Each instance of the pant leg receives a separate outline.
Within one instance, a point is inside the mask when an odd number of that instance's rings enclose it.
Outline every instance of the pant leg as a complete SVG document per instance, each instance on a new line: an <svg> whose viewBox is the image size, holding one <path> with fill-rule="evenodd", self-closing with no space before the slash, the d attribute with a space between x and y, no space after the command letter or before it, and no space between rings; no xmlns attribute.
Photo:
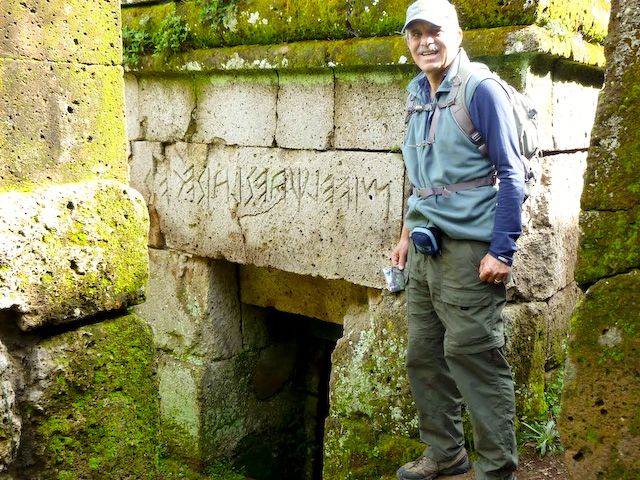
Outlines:
<svg viewBox="0 0 640 480"><path fill-rule="evenodd" d="M469 410L473 429L475 449L480 459L475 463L476 479L481 480L495 479L510 480L517 465L517 455L515 439L515 408L514 387L510 367L502 353L504 337L501 313L506 301L506 288L502 285L489 284L480 280L478 272L480 262L488 250L488 244L482 242L449 240L444 242L444 249L439 276L441 282L439 295L432 297L434 306L446 329L444 348L446 361Z"/></svg>
<svg viewBox="0 0 640 480"><path fill-rule="evenodd" d="M443 345L445 330L433 307L430 296L430 290L426 280L426 270L431 259L412 250L409 255L408 269L409 279L406 290L408 321L408 345L406 363L408 376L414 401L418 410L420 437L428 446L425 455L435 461L445 461L455 456L464 445L464 436L461 418L461 396L444 357L444 349Z"/></svg>
<svg viewBox="0 0 640 480"><path fill-rule="evenodd" d="M446 352L446 359L469 410L471 418L475 448L480 458L474 464L477 480L497 479L502 480L511 480L517 467L517 456L515 432L515 410L514 387L510 367L503 354L501 349L496 348L479 353L469 354Z"/></svg>

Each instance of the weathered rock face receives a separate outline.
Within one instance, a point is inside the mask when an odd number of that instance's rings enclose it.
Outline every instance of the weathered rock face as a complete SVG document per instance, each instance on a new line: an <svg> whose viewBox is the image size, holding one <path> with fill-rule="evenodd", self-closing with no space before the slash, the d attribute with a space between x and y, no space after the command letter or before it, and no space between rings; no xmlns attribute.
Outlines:
<svg viewBox="0 0 640 480"><path fill-rule="evenodd" d="M149 327L134 316L125 314L127 308L144 300L148 269L147 250L148 212L141 196L122 182L128 181L121 58L120 2L113 0L94 2L61 1L25 2L6 0L0 14L0 406L0 476L4 479L156 478L159 412L155 352Z"/></svg>
<svg viewBox="0 0 640 480"><path fill-rule="evenodd" d="M82 2L52 1L31 5L15 0L7 0L0 15L0 76L4 79L0 86L0 110L3 118L0 124L0 192L12 188L32 188L42 183L55 184L83 181L99 178L126 181L127 175L126 165L123 161L125 153L123 114L124 110L120 62L121 54L121 33L119 27L119 1L109 0L90 5Z"/></svg>
<svg viewBox="0 0 640 480"><path fill-rule="evenodd" d="M3 412L0 416L0 472L6 471L16 458L21 443L22 425L22 421L20 412L16 403L16 369L12 364L11 356L4 345L0 343L0 401L3 406Z"/></svg>
<svg viewBox="0 0 640 480"><path fill-rule="evenodd" d="M572 478L632 479L640 477L640 418L638 414L638 398L640 391L637 380L640 361L640 336L638 332L638 312L640 308L640 274L637 269L632 272L601 280L588 290L584 298L575 309L565 375L565 388L563 394L561 432L566 451L567 464Z"/></svg>
<svg viewBox="0 0 640 480"><path fill-rule="evenodd" d="M623 0L612 3L610 34L606 42L607 64L605 86L600 98L585 177L581 221L582 233L576 279L588 289L584 298L574 311L568 353L566 386L563 396L561 432L566 449L567 464L572 478L630 479L640 477L640 429L638 423L638 379L639 310L640 278L637 270L640 264L637 236L638 228L638 107L640 100L637 81L640 70L638 47L640 36L640 9L637 2Z"/></svg>
<svg viewBox="0 0 640 480"><path fill-rule="evenodd" d="M137 192L117 182L95 182L60 186L25 193L9 192L0 195L3 209L0 219L0 307L20 313L19 324L23 330L71 322L102 312L124 308L144 301L147 276L147 256L146 239L148 228L148 216L145 204Z"/></svg>
<svg viewBox="0 0 640 480"><path fill-rule="evenodd" d="M45 479L50 478L80 479L85 478L127 478L156 479L158 435L158 421L157 378L155 374L155 349L149 327L132 314L42 340L35 345L27 359L28 372L21 409L26 415L23 449L19 467L21 478Z"/></svg>
<svg viewBox="0 0 640 480"><path fill-rule="evenodd" d="M389 476L402 461L408 461L416 458L425 446L415 439L418 422L417 415L411 397L404 365L407 331L404 308L404 296L372 291L368 304L359 309L354 308L344 316L344 334L336 346L332 359L333 365L330 388L330 411L326 424L324 478L329 479L349 478L377 478Z"/></svg>

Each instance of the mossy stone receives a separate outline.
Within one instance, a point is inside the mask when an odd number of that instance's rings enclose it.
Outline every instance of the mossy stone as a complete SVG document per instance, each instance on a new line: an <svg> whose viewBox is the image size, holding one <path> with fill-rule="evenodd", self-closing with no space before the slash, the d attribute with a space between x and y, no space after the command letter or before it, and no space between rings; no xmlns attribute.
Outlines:
<svg viewBox="0 0 640 480"><path fill-rule="evenodd" d="M571 334L568 346L568 360L565 372L565 387L563 392L560 431L566 451L567 464L572 478L600 478L607 480L640 478L640 460L637 454L640 449L640 386L637 367L640 363L640 271L634 270L629 273L598 281L587 292L574 311Z"/></svg>
<svg viewBox="0 0 640 480"><path fill-rule="evenodd" d="M186 19L191 31L191 43L201 48L217 47L226 45L273 44L296 41L394 35L399 33L405 21L406 9L411 2L395 2L391 0L354 0L350 2L307 0L286 1L282 0L242 0L235 3L235 8L223 14L218 22L203 22L201 3L190 1L171 5L123 7L124 23L134 29L139 19L147 17L158 18L164 15L179 15ZM464 29L492 28L508 26L537 25L545 27L555 36L561 35L568 38L577 33L599 42L605 39L609 9L607 0L577 0L569 3L558 0L549 2L522 0L507 2L499 0L482 1L476 0L460 0L455 3L458 10L461 24Z"/></svg>
<svg viewBox="0 0 640 480"><path fill-rule="evenodd" d="M27 386L28 396L22 410L30 412L29 433L24 438L30 438L33 444L25 446L36 461L30 462L22 473L30 478L83 479L135 478L140 479L156 479L159 413L157 379L155 373L155 349L150 328L134 315L125 315L43 340L35 346L31 358L35 381Z"/></svg>

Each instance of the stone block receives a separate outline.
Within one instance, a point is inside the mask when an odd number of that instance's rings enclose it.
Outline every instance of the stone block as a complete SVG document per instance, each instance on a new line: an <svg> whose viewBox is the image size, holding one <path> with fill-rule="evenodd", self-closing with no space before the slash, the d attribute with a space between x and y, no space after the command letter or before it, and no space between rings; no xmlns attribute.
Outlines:
<svg viewBox="0 0 640 480"><path fill-rule="evenodd" d="M332 147L334 120L334 80L333 73L302 74L281 72L279 76L279 88L278 92L276 142L278 146L283 148L325 150Z"/></svg>
<svg viewBox="0 0 640 480"><path fill-rule="evenodd" d="M543 302L510 304L504 309L502 315L505 325L506 346L505 351L513 370L516 399L516 413L519 419L526 422L533 422L544 419L547 412L547 406L544 396L547 335L545 328L545 321L548 311L548 305Z"/></svg>
<svg viewBox="0 0 640 480"><path fill-rule="evenodd" d="M268 314L266 308L259 307L241 302L243 346L248 349L255 349L264 348L268 343L269 339L266 321Z"/></svg>
<svg viewBox="0 0 640 480"><path fill-rule="evenodd" d="M324 2L316 0L242 0L237 3L237 12L226 21L215 26L199 21L198 5L190 2L183 2L165 14L180 14L192 20L190 26L195 43L210 48L225 45L286 45L305 40L314 40L396 36L404 24L406 8L410 2L401 3L390 0L355 0L347 4L343 2ZM506 3L500 0L468 0L455 2L459 15L461 25L466 32L475 29L491 29L508 25L543 25L557 37L564 36L571 37L580 35L601 42L606 35L610 3L606 0L573 0L569 6L565 2L542 0L516 0ZM134 23L145 15L162 17L164 7L156 5L136 6L125 8L125 22Z"/></svg>
<svg viewBox="0 0 640 480"><path fill-rule="evenodd" d="M140 77L138 83L138 90L137 94L138 102L138 115L137 120L132 119L127 121L127 127L132 129L132 137L138 127L140 133L135 137L151 141L170 142L184 140L188 133L192 133L190 129L192 122L192 114L196 105L195 93L192 78L188 77L177 78L169 77L162 78L152 77ZM134 94L127 93L127 98L134 98ZM130 84L131 89L136 87Z"/></svg>
<svg viewBox="0 0 640 480"><path fill-rule="evenodd" d="M121 309L143 301L148 271L146 239L148 228L148 213L143 200L137 192L117 182L107 181L82 184L71 184L33 191L29 193L10 192L0 195L0 310L6 309L19 313L19 327L27 330L50 324L63 324L108 311Z"/></svg>
<svg viewBox="0 0 640 480"><path fill-rule="evenodd" d="M571 333L568 344L559 428L565 450L565 460L571 478L592 478L596 476L607 479L637 478L640 473L640 420L637 400L640 396L640 384L637 380L640 361L640 336L638 326L640 319L640 271L633 270L628 273L603 279L592 285L574 311Z"/></svg>
<svg viewBox="0 0 640 480"><path fill-rule="evenodd" d="M218 140L230 145L253 146L272 146L275 137L278 88L278 80L275 72L248 75L244 74L199 76L196 79L198 104L195 113L196 127L193 142L211 143Z"/></svg>
<svg viewBox="0 0 640 480"><path fill-rule="evenodd" d="M0 15L0 57L30 59L98 65L116 65L121 63L122 49L120 22L120 2L116 0L107 0L99 2L87 2L80 0L52 0L44 2L26 2L18 0L3 0L3 6Z"/></svg>
<svg viewBox="0 0 640 480"><path fill-rule="evenodd" d="M578 254L578 261L576 279L580 285L588 285L602 278L622 273L638 267L640 263L640 243L638 239L640 235L640 208L636 206L628 210L601 211L597 210L585 211L581 213L580 223L581 231L584 236L581 242Z"/></svg>
<svg viewBox="0 0 640 480"><path fill-rule="evenodd" d="M174 455L192 464L199 466L203 465L202 437L202 421L203 411L206 407L202 403L202 387L204 366L183 362L168 355L160 354L158 368L160 411L161 439L166 448Z"/></svg>
<svg viewBox="0 0 640 480"><path fill-rule="evenodd" d="M41 340L35 345L25 360L29 374L25 381L24 401L21 407L23 412L29 412L29 422L25 425L18 478L86 478L99 479L120 478L157 479L157 452L159 424L158 391L155 360L155 350L150 328L133 315L127 315L73 330Z"/></svg>
<svg viewBox="0 0 640 480"><path fill-rule="evenodd" d="M315 276L304 276L273 269L258 268L253 266L241 266L239 272L240 282L241 302L264 307L273 307L280 311L302 315L333 323L342 324L347 311L355 305L362 305L367 303L367 289L342 280L328 280Z"/></svg>
<svg viewBox="0 0 640 480"><path fill-rule="evenodd" d="M156 165L164 161L164 147L162 143L158 142L134 141L131 145L129 161L130 181L130 186L138 191L143 197L148 205L153 205L155 192L152 190L153 186L153 177Z"/></svg>
<svg viewBox="0 0 640 480"><path fill-rule="evenodd" d="M541 162L542 170L541 180L534 193L523 206L523 233L518 242L518 251L515 258L513 270L513 283L509 285L510 295L530 301L546 300L573 282L576 261L575 256L580 236L578 221L582 183L576 180L581 178L585 168L586 153L577 153L543 157Z"/></svg>
<svg viewBox="0 0 640 480"><path fill-rule="evenodd" d="M555 150L554 141L553 117L554 113L554 105L551 93L553 91L554 85L551 72L547 71L543 75L535 74L528 72L525 76L525 85L523 91L532 101L538 114L538 135L541 151L551 151ZM520 86L516 84L512 85L516 88Z"/></svg>
<svg viewBox="0 0 640 480"><path fill-rule="evenodd" d="M162 231L168 246L205 257L224 258L232 262L274 268L298 274L345 280L360 285L383 288L385 282L380 269L388 264L391 252L399 238L403 213L404 166L400 155L368 152L318 152L260 148L209 147L205 145L180 143L166 147L164 160L157 165L152 177L145 180L155 194L155 205Z"/></svg>
<svg viewBox="0 0 640 480"><path fill-rule="evenodd" d="M164 352L182 360L197 364L202 364L211 359L228 358L239 353L242 349L241 319L236 280L235 266L222 261L194 257L173 251L149 249L150 275L147 290L147 302L134 308L135 312L153 327L155 345Z"/></svg>
<svg viewBox="0 0 640 480"><path fill-rule="evenodd" d="M546 325L546 358L547 370L550 367L561 366L565 358L565 349L567 337L569 333L571 325L572 312L574 308L583 295L583 293L574 282L564 289L560 291L548 300L548 311L545 319Z"/></svg>
<svg viewBox="0 0 640 480"><path fill-rule="evenodd" d="M406 82L417 73L413 70L405 72L401 70L382 70L374 72L336 72L335 97L335 147L339 149L380 150L388 151L399 147L403 143L405 126Z"/></svg>
<svg viewBox="0 0 640 480"><path fill-rule="evenodd" d="M411 396L405 365L407 329L404 293L399 295L384 292L371 292L369 304L361 307L354 306L344 318L344 335L337 343L332 356L332 371L330 383L330 410L325 426L323 478L335 480L350 478L368 478L371 471L391 473L400 465L415 458L425 447L418 440L418 417Z"/></svg>
<svg viewBox="0 0 640 480"><path fill-rule="evenodd" d="M65 183L97 178L126 181L127 175L126 163L122 71L121 67L93 66L74 64L55 64L33 61L0 60L0 117L0 190L19 185L25 188L41 183Z"/></svg>

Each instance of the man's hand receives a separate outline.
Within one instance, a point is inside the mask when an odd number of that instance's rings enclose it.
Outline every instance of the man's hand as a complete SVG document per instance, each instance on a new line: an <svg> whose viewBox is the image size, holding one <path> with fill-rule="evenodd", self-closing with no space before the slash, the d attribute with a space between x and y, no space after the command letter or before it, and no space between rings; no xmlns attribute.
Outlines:
<svg viewBox="0 0 640 480"><path fill-rule="evenodd" d="M399 270L404 270L407 258L409 246L409 232L406 226L404 224L401 235L401 238L397 245L393 251L391 257L391 262L393 266L398 266Z"/></svg>
<svg viewBox="0 0 640 480"><path fill-rule="evenodd" d="M480 263L479 274L480 279L485 282L498 284L507 280L511 269L511 267L493 257L487 253Z"/></svg>

